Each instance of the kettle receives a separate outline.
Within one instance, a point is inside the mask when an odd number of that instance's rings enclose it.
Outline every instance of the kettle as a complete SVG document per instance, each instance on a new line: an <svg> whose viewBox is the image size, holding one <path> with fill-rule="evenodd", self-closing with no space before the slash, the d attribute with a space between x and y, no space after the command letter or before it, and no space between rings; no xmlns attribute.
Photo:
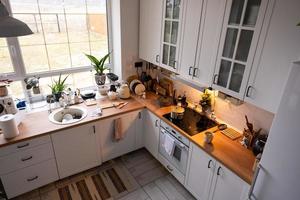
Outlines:
<svg viewBox="0 0 300 200"><path fill-rule="evenodd" d="M118 89L117 91L119 96L119 98L123 99L127 99L130 98L130 90L127 84L122 84Z"/></svg>

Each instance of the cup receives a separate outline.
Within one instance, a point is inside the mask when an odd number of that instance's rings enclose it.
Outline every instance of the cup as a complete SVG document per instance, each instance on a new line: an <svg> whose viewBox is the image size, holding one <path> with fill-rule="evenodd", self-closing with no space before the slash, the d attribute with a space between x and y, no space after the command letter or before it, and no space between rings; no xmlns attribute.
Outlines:
<svg viewBox="0 0 300 200"><path fill-rule="evenodd" d="M207 131L206 133L205 131L205 143L209 144L212 143L213 138L214 136L212 132Z"/></svg>

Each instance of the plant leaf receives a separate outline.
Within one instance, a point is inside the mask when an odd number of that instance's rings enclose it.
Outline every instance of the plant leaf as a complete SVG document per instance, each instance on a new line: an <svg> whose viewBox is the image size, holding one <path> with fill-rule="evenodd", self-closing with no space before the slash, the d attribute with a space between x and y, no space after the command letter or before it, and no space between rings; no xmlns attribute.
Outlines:
<svg viewBox="0 0 300 200"><path fill-rule="evenodd" d="M101 72L102 74L105 70L105 66L104 68L105 61L109 58L110 54L110 52L103 57L102 58L100 61L100 65L99 63Z"/></svg>
<svg viewBox="0 0 300 200"><path fill-rule="evenodd" d="M89 57L89 60L97 66L97 64L98 66L100 62L99 61L97 58L91 55L87 54L85 54L88 59Z"/></svg>
<svg viewBox="0 0 300 200"><path fill-rule="evenodd" d="M68 74L63 80L61 84L64 85L64 84L66 80L70 74Z"/></svg>

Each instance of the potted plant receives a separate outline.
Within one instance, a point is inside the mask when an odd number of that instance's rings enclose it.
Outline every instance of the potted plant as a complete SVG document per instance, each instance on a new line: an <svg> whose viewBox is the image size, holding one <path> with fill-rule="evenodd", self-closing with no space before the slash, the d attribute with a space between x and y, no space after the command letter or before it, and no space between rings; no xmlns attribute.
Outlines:
<svg viewBox="0 0 300 200"><path fill-rule="evenodd" d="M34 77L25 78L24 81L26 84L26 88L27 90L31 90L32 88L33 94L40 94L40 92L39 81L40 77L32 76Z"/></svg>
<svg viewBox="0 0 300 200"><path fill-rule="evenodd" d="M95 76L95 80L97 85L104 85L106 80L106 73L105 75L104 71L110 68L105 67L105 63L108 58L109 58L110 54L110 52L107 54L99 60L94 56L93 55L85 54L87 57L92 63L92 65L95 71L96 71Z"/></svg>
<svg viewBox="0 0 300 200"><path fill-rule="evenodd" d="M53 84L48 86L51 88L52 94L53 94L56 101L59 101L60 98L62 93L65 89L67 85L66 86L65 82L69 75L67 75L63 80L60 73L58 81L55 80L51 83Z"/></svg>

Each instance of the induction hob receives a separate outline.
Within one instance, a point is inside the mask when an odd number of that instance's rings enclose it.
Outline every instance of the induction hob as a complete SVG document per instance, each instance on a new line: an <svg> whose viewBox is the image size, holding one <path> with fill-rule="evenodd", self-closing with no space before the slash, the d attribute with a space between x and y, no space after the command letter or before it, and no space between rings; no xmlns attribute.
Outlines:
<svg viewBox="0 0 300 200"><path fill-rule="evenodd" d="M181 129L191 136L195 135L201 132L216 126L218 125L218 123L210 119L206 116L197 112L192 109L188 108L185 108L183 119L179 120L175 120L171 118L171 113L169 113L162 116Z"/></svg>

